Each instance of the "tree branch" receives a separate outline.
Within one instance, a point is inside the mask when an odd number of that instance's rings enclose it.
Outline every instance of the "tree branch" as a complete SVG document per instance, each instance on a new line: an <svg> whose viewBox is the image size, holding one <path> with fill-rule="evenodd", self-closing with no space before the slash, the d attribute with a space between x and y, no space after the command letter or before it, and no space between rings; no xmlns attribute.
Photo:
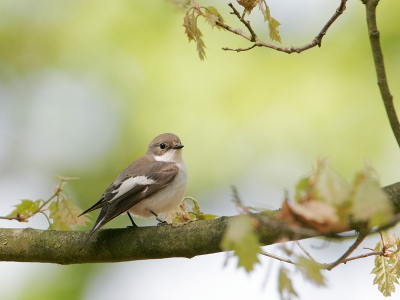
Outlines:
<svg viewBox="0 0 400 300"><path fill-rule="evenodd" d="M88 231L71 231L39 230L30 228L22 229L0 229L0 261L37 262L47 263L70 264L116 262L177 257L191 258L200 255L221 252L220 245L222 238L229 223L237 217L223 217L211 220L193 222L181 227L166 226L99 230L81 252L78 251ZM281 223L271 222L269 217L262 213L254 214L258 219L263 221L258 229L259 240L261 245L269 245L281 242L283 237L286 241L303 239L319 235L311 230L294 230L283 227ZM400 182L384 188L389 195L395 207L396 213L400 212Z"/></svg>
<svg viewBox="0 0 400 300"><path fill-rule="evenodd" d="M362 0L366 7L366 15L368 31L377 77L378 84L391 127L397 142L400 147L400 126L395 109L393 102L393 97L390 92L386 75L384 60L382 51L380 43L380 33L377 28L376 17L376 10L379 0Z"/></svg>
<svg viewBox="0 0 400 300"><path fill-rule="evenodd" d="M339 265L347 259L351 254L351 253L355 251L358 247L364 240L368 235L370 231L371 230L363 230L363 232L360 232L356 240L342 256L331 264L326 265L326 269L329 271L330 271L334 268Z"/></svg>
<svg viewBox="0 0 400 300"><path fill-rule="evenodd" d="M341 0L340 6L338 7L333 15L323 27L316 37L309 43L305 45L298 47L291 46L289 47L284 47L264 42L258 38L255 32L251 26L249 21L244 20L240 14L230 2L229 5L233 11L232 13L244 24L249 31L251 35L250 36L246 34L240 29L236 29L229 26L221 22L217 22L217 25L252 42L255 42L251 47L245 48L231 48L225 47L221 49L228 51L234 51L238 52L250 50L256 47L264 47L272 49L290 54L295 52L300 53L316 46L321 47L323 37L324 37L330 27L344 11L346 7L347 0Z"/></svg>

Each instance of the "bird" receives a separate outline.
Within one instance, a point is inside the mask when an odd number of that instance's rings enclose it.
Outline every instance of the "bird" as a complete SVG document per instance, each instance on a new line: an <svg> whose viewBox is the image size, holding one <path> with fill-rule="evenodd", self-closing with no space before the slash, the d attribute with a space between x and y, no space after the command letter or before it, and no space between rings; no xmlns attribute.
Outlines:
<svg viewBox="0 0 400 300"><path fill-rule="evenodd" d="M170 133L164 133L156 137L150 142L146 154L136 160L128 166L104 192L99 200L93 205L78 216L80 216L97 209L101 208L99 215L93 227L86 237L79 251L81 251L93 234L103 226L110 221L121 214L127 212L133 226L138 227L133 220L130 213L138 217L145 218L156 216L157 220L161 222L157 215L169 212L179 205L183 198L186 190L188 176L187 173L187 168L182 158L182 149L184 146L177 135Z"/></svg>

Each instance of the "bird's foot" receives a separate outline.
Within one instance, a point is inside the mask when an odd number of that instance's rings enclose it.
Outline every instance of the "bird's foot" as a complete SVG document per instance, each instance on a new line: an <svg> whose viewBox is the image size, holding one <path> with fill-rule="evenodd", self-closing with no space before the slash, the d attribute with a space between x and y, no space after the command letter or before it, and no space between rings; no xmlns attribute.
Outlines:
<svg viewBox="0 0 400 300"><path fill-rule="evenodd" d="M156 219L160 222L156 225L159 226L163 226L172 225L170 224L164 220L162 220Z"/></svg>

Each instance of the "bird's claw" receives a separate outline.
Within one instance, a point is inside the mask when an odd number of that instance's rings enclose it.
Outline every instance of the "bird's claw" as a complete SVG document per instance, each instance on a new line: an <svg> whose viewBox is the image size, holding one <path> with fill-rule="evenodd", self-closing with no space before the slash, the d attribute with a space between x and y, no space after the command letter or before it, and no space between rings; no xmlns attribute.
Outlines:
<svg viewBox="0 0 400 300"><path fill-rule="evenodd" d="M160 222L156 225L159 226L163 226L172 225L168 223L168 222L160 220L157 220Z"/></svg>

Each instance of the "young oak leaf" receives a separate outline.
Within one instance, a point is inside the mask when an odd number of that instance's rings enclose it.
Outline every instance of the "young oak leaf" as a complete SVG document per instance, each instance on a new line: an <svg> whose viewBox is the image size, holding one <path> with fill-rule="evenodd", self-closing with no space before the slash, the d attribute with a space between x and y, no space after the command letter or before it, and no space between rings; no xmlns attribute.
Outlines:
<svg viewBox="0 0 400 300"><path fill-rule="evenodd" d="M304 177L299 180L295 187L295 201L299 203L309 200L311 196L310 193L311 190L310 177Z"/></svg>
<svg viewBox="0 0 400 300"><path fill-rule="evenodd" d="M281 24L275 19L271 17L270 17L268 22L269 34L271 40L274 41L281 43L281 39L279 30L278 28Z"/></svg>
<svg viewBox="0 0 400 300"><path fill-rule="evenodd" d="M21 220L28 221L24 219L28 218L33 212L34 212L38 209L42 201L43 200L38 200L34 201L26 199L22 199L20 204L14 205L15 209L7 216L10 217L14 217L19 216Z"/></svg>
<svg viewBox="0 0 400 300"><path fill-rule="evenodd" d="M317 194L323 201L329 204L333 205L337 207L343 204L348 200L351 190L350 186L346 180L345 180L330 168L326 161L322 160L319 160L315 176L315 186Z"/></svg>
<svg viewBox="0 0 400 300"><path fill-rule="evenodd" d="M188 11L187 11L185 16L183 25L185 29L185 34L187 35L188 39L189 42L193 40L195 40L196 23L196 20L194 14L189 14Z"/></svg>
<svg viewBox="0 0 400 300"><path fill-rule="evenodd" d="M221 15L216 8L212 6L208 6L207 8L206 6L205 17L206 21L207 21L212 28L213 28L216 26L216 22L224 23L225 21ZM225 28L217 26L217 27L220 31L221 29L225 30Z"/></svg>
<svg viewBox="0 0 400 300"><path fill-rule="evenodd" d="M197 28L196 27L196 32L195 37L197 44L197 49L199 57L202 61L203 61L206 56L205 53L205 45L201 37L202 37L202 35L201 31Z"/></svg>
<svg viewBox="0 0 400 300"><path fill-rule="evenodd" d="M283 267L281 267L279 272L278 281L278 290L281 297L281 299L288 299L292 298L289 296L294 295L292 296L298 297L298 295L294 289L293 286L291 278L287 275L287 270Z"/></svg>
<svg viewBox="0 0 400 300"><path fill-rule="evenodd" d="M67 197L57 202L52 202L49 206L50 214L48 218L54 221L50 224L50 229L65 230L71 230L71 226L76 226L83 225L90 220L85 216L77 217L83 211L73 203L71 198Z"/></svg>
<svg viewBox="0 0 400 300"><path fill-rule="evenodd" d="M391 267L389 264L389 259L383 256L379 255L375 257L375 266L371 273L376 275L375 276L373 283L378 285L378 289L385 297L389 297L393 293L395 292L395 283L399 284L398 279L397 281L396 275L390 272Z"/></svg>
<svg viewBox="0 0 400 300"><path fill-rule="evenodd" d="M218 17L210 13L206 13L205 16L206 21L213 29L216 25L216 22L219 21ZM219 28L218 26L217 28Z"/></svg>
<svg viewBox="0 0 400 300"><path fill-rule="evenodd" d="M299 266L299 269L305 277L307 279L318 286L326 286L324 277L321 272L322 266L322 265L318 263L303 256L302 256L300 257L299 257L297 262Z"/></svg>
<svg viewBox="0 0 400 300"><path fill-rule="evenodd" d="M190 15L188 10L184 18L184 23L183 25L185 29L185 33L188 37L188 41L191 42L192 40L196 41L198 54L201 60L202 60L206 57L204 47L205 49L205 45L202 39L202 34L200 30L198 29L197 24L197 19L193 12Z"/></svg>
<svg viewBox="0 0 400 300"><path fill-rule="evenodd" d="M281 25L275 18L271 17L269 7L265 1L259 0L258 3L259 10L261 11L264 17L264 22L268 21L269 35L271 40L274 41L281 43L281 39L278 27Z"/></svg>
<svg viewBox="0 0 400 300"><path fill-rule="evenodd" d="M326 203L316 200L311 200L300 204L296 203L290 203L289 201L285 200L280 211L276 216L277 220L284 220L288 226L299 227L305 226L313 229L322 234L333 232L340 232L348 229L348 224L345 220L341 220L338 215L335 207Z"/></svg>
<svg viewBox="0 0 400 300"><path fill-rule="evenodd" d="M217 215L210 214L206 214L201 211L200 206L196 199L195 199L191 197L186 197L185 196L184 201L189 200L191 200L193 203L192 211L188 213L191 215L193 215L195 220L205 220L214 219L218 217Z"/></svg>
<svg viewBox="0 0 400 300"><path fill-rule="evenodd" d="M221 242L221 246L222 250L227 251L234 250L234 254L238 257L238 267L244 267L247 272L249 272L253 269L255 264L259 262L258 255L260 251L260 246L257 234L256 234L252 225L251 220L249 216L245 215L246 216L240 216L232 220L224 234L223 238Z"/></svg>
<svg viewBox="0 0 400 300"><path fill-rule="evenodd" d="M78 226L83 225L87 222L89 222L89 219L85 216L78 217L83 211L83 210L73 203L71 198L69 197L68 197L59 202L59 205L58 212L63 222L71 226Z"/></svg>
<svg viewBox="0 0 400 300"><path fill-rule="evenodd" d="M250 15L251 12L258 3L261 0L237 0L238 4L239 4L245 8L244 13L248 13Z"/></svg>
<svg viewBox="0 0 400 300"><path fill-rule="evenodd" d="M355 221L367 221L371 227L377 225L377 226L386 224L393 216L393 209L388 196L380 187L375 178L366 172L361 172L356 176L355 185L355 189L353 199L352 214Z"/></svg>

